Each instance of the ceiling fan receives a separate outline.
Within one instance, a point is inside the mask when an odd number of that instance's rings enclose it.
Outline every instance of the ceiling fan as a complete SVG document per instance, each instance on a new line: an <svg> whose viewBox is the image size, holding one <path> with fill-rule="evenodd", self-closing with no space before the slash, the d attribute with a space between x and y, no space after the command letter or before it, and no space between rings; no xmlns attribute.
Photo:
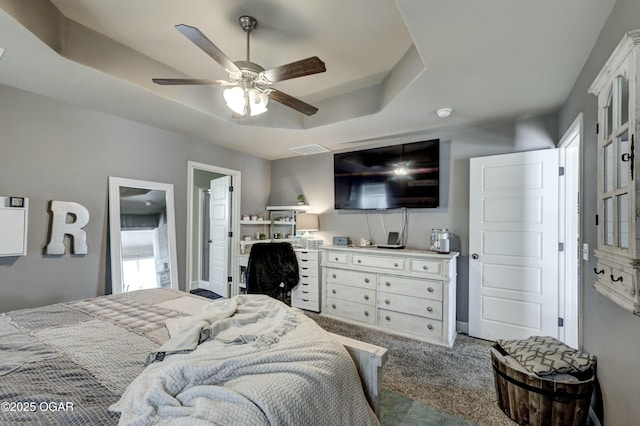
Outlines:
<svg viewBox="0 0 640 426"><path fill-rule="evenodd" d="M257 26L257 19L246 15L239 18L240 27L247 33L247 56L246 61L232 61L197 28L182 24L176 25L176 29L217 62L224 67L228 74L228 80L155 78L151 81L161 85L214 85L228 87L224 92L224 97L228 107L235 113L234 117L254 116L267 111L268 98L310 116L318 112L317 108L272 87L275 82L301 77L326 71L324 62L315 56L266 70L259 65L250 61L250 34Z"/></svg>

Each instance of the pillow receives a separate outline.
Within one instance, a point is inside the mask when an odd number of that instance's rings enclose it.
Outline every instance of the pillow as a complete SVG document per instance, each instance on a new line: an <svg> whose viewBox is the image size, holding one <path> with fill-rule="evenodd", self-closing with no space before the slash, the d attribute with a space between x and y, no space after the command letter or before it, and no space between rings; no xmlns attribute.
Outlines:
<svg viewBox="0 0 640 426"><path fill-rule="evenodd" d="M539 376L545 376L553 374L574 373L586 372L592 368L596 361L596 357L572 348L560 341L550 336L534 336L523 340L498 340L497 344L503 348L505 352L509 354L521 364L526 370Z"/></svg>

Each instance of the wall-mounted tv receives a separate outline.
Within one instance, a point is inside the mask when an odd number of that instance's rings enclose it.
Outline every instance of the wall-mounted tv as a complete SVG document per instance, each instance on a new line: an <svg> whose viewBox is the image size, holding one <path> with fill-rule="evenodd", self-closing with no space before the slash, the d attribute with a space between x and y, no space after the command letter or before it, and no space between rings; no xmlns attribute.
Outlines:
<svg viewBox="0 0 640 426"><path fill-rule="evenodd" d="M382 209L407 208L435 208L439 206L439 139L426 141L334 154L334 183L335 209Z"/></svg>

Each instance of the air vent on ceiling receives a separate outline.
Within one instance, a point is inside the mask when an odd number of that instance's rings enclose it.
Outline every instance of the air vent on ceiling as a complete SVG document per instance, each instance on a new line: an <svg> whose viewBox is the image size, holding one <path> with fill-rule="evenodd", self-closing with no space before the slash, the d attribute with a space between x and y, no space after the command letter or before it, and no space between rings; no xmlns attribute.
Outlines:
<svg viewBox="0 0 640 426"><path fill-rule="evenodd" d="M307 145L290 148L288 149L301 155L308 155L322 153L331 151L327 148L318 144L311 144Z"/></svg>

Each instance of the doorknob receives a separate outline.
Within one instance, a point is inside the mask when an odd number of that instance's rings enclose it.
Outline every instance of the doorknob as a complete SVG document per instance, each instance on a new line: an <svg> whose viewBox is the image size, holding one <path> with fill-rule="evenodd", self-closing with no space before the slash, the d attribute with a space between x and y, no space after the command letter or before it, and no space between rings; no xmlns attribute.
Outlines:
<svg viewBox="0 0 640 426"><path fill-rule="evenodd" d="M471 257L475 260L479 258L478 254L474 253L473 253Z"/></svg>

